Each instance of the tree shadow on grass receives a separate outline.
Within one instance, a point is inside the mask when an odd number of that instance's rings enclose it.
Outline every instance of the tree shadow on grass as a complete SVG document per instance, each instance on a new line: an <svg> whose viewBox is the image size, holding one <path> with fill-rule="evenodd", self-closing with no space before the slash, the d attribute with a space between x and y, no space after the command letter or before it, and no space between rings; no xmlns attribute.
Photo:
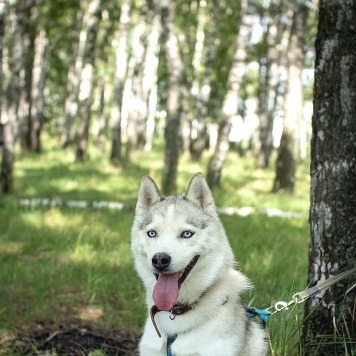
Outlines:
<svg viewBox="0 0 356 356"><path fill-rule="evenodd" d="M65 200L86 200L90 201L97 200L119 201L132 204L135 202L140 179L147 171L143 168L134 164L129 164L124 168L119 169L109 165L101 165L100 162L88 162L77 164L64 162L52 163L47 166L34 166L26 165L21 167L21 171L16 173L14 194L19 197L34 198L62 199ZM127 184L127 182L132 182L132 184Z"/></svg>

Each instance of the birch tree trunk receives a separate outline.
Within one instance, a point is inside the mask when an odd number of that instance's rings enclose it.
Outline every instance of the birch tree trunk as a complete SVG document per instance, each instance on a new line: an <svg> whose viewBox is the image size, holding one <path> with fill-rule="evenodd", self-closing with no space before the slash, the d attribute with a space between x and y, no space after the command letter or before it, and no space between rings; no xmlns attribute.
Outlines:
<svg viewBox="0 0 356 356"><path fill-rule="evenodd" d="M316 43L316 51L313 118L312 123L311 160L311 190L310 227L311 239L309 253L308 284L312 286L319 282L356 266L356 216L355 212L356 202L356 137L356 33L355 29L356 7L355 0L340 1L336 0L321 0L320 4L318 33ZM356 339L355 308L355 288L346 293L347 289L356 283L355 273L350 280L343 280L307 301L305 305L305 313L308 317L304 323L303 336L305 355L354 355Z"/></svg>
<svg viewBox="0 0 356 356"><path fill-rule="evenodd" d="M0 41L1 39L0 48L0 57L1 61L0 74L1 93L0 98L1 109L0 114L0 120L2 139L2 158L0 174L0 178L1 190L3 193L7 193L11 191L13 178L12 175L14 160L14 147L13 122L9 120L9 115L13 116L11 112L9 112L8 93L11 80L10 73L11 73L9 65L9 45L7 35L11 27L10 18L10 11L8 2L5 2L0 5Z"/></svg>
<svg viewBox="0 0 356 356"><path fill-rule="evenodd" d="M163 29L163 46L164 54L168 75L168 87L167 110L167 115L165 133L165 149L164 164L162 180L162 194L170 194L176 191L177 170L179 155L179 136L181 120L181 116L180 89L183 70L182 59L181 61L178 45L178 40L175 32L175 28L173 20L173 1L169 0L161 1L161 18Z"/></svg>
<svg viewBox="0 0 356 356"><path fill-rule="evenodd" d="M211 93L212 71L212 66L216 53L216 43L215 45L217 30L217 26L219 18L220 4L220 0L214 0L209 13L210 17L208 20L204 19L204 24L207 20L209 24L206 42L206 47L204 51L204 61L200 64L204 67L204 71L202 74L201 83L199 83L198 92L195 99L196 117L192 120L190 149L190 153L193 160L199 160L205 147L207 137L209 137L206 121L208 114L208 105ZM207 6L208 2L204 5Z"/></svg>
<svg viewBox="0 0 356 356"><path fill-rule="evenodd" d="M93 100L95 104L94 108L95 112L93 126L92 130L94 143L102 155L106 152L108 135L108 121L109 117L108 104L111 99L112 87L112 76L110 71L101 72L99 68L97 72ZM102 8L102 17L100 30L98 36L98 46L97 53L98 51L97 59L102 63L106 63L108 58L110 57L111 47L109 43L111 35L112 25L110 20L108 8L106 6ZM109 5L106 2L105 5Z"/></svg>
<svg viewBox="0 0 356 356"><path fill-rule="evenodd" d="M188 150L184 149L185 153L189 150L192 159L196 161L200 159L206 142L206 126L205 117L199 115L199 107L201 104L199 100L202 91L201 88L205 69L203 70L205 63L204 53L205 33L205 29L207 21L207 2L204 0L200 0L199 2L197 14L197 24L196 35L192 65L194 75L189 95L189 99L190 107L187 113L187 122L185 123L188 129L188 134L189 134L187 142L184 146L188 146Z"/></svg>
<svg viewBox="0 0 356 356"><path fill-rule="evenodd" d="M40 152L41 148L41 144L40 135L42 126L44 102L45 98L44 99L45 82L49 50L49 43L46 32L45 30L41 30L35 40L35 49L32 74L31 99L31 151Z"/></svg>
<svg viewBox="0 0 356 356"><path fill-rule="evenodd" d="M107 99L107 85L108 79L105 75L99 83L99 87L100 95L99 103L98 114L94 123L94 132L95 142L97 146L99 151L103 154L105 152L107 137L107 117L106 113Z"/></svg>
<svg viewBox="0 0 356 356"><path fill-rule="evenodd" d="M304 39L306 32L307 8L304 1L299 0L294 3L293 23L291 31L290 44L288 52L288 67L287 90L285 98L285 115L282 135L276 165L276 174L273 189L274 192L284 189L294 192L296 171L299 154L299 137L300 125L303 114L303 103L304 105L303 93L302 72L304 65Z"/></svg>
<svg viewBox="0 0 356 356"><path fill-rule="evenodd" d="M86 160L87 156L88 143L90 122L93 86L95 57L98 31L99 30L100 14L100 0L92 0L88 6L87 20L82 26L86 26L87 40L87 44L84 52L83 61L83 66L81 74L79 97L78 98L79 126L77 136L76 161L79 162Z"/></svg>
<svg viewBox="0 0 356 356"><path fill-rule="evenodd" d="M217 142L214 152L209 161L207 173L207 182L211 188L220 184L221 173L228 149L229 149L229 135L232 123L232 117L237 114L238 104L238 96L243 77L245 73L246 68L247 48L251 32L252 20L251 14L248 14L248 0L242 0L239 16L240 20L236 36L236 48L228 78L226 94L223 103L221 113L221 119L219 127Z"/></svg>
<svg viewBox="0 0 356 356"><path fill-rule="evenodd" d="M38 11L36 11L36 7L39 0L27 0L22 3L24 7L26 21L24 23L24 27L22 37L23 46L22 81L20 97L19 112L20 134L21 153L28 153L31 149L31 98L33 67L34 54L35 50L35 42L38 20Z"/></svg>
<svg viewBox="0 0 356 356"><path fill-rule="evenodd" d="M137 147L145 130L142 125L147 112L147 106L143 91L143 65L145 54L144 37L146 29L147 15L148 9L147 5L142 3L139 16L138 21L135 27L132 44L132 56L130 58L126 83L130 83L126 103L122 104L128 106L127 113L127 122L126 133L127 137L125 158L129 161L132 157L133 150Z"/></svg>
<svg viewBox="0 0 356 356"><path fill-rule="evenodd" d="M7 193L11 192L13 184L13 173L15 157L15 144L18 132L19 121L18 116L20 97L21 77L20 73L22 66L23 52L22 43L22 39L24 15L24 3L22 2L15 7L13 2L9 1L0 7L0 20L3 34L1 37L1 97L1 105L0 122L3 126L3 146L0 176L1 189L3 193ZM7 37L10 33L14 38Z"/></svg>
<svg viewBox="0 0 356 356"><path fill-rule="evenodd" d="M116 35L118 39L118 45L116 51L116 63L114 83L114 94L111 112L111 117L110 122L112 134L111 162L114 164L120 164L122 161L122 151L121 128L121 115L124 85L126 76L127 66L128 49L127 45L129 38L130 20L131 0L123 0L121 6L121 11L119 28Z"/></svg>
<svg viewBox="0 0 356 356"><path fill-rule="evenodd" d="M150 151L153 146L153 135L155 127L155 116L157 104L157 73L159 61L159 52L160 46L159 42L160 28L160 23L159 10L157 5L155 5L151 28L148 36L143 81L143 91L146 93L147 107L146 136L145 151Z"/></svg>
<svg viewBox="0 0 356 356"><path fill-rule="evenodd" d="M267 44L268 48L266 55L260 60L259 93L259 109L258 115L260 123L259 130L259 146L257 156L256 164L258 168L265 168L269 167L271 154L273 145L273 125L277 102L279 81L279 61L282 51L277 48L282 48L281 39L283 31L281 24L281 16L282 8L280 0L275 0L270 3L270 7L268 13L268 23L265 40ZM285 48L282 55L286 55Z"/></svg>
<svg viewBox="0 0 356 356"><path fill-rule="evenodd" d="M67 95L65 101L65 121L63 127L60 146L65 147L74 142L73 126L78 110L78 99L80 80L80 74L83 63L83 57L87 39L87 28L83 24L83 10L79 9L77 13L76 20L73 32L80 31L78 38L73 44L73 61L68 70L67 81Z"/></svg>
<svg viewBox="0 0 356 356"><path fill-rule="evenodd" d="M9 73L8 66L8 49L6 37L6 23L8 15L8 5L4 0L0 5L0 92L0 125L3 125L3 121L1 120L2 114L6 114L7 100L7 94L6 73Z"/></svg>

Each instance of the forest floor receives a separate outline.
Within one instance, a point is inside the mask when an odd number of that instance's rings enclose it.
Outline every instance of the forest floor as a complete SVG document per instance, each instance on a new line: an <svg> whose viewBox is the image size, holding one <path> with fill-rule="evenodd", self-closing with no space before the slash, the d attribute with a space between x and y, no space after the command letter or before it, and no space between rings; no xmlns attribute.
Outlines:
<svg viewBox="0 0 356 356"><path fill-rule="evenodd" d="M114 331L110 329L101 328L97 325L83 326L83 324L74 322L69 322L59 325L49 321L37 322L31 328L27 326L27 330L18 333L9 340L0 342L0 355L13 356L19 355L74 356L130 356L137 355L137 349L139 336L133 332L128 330ZM21 199L19 205L28 207L43 206L65 206L79 208L86 208L90 207L98 208L125 209L124 204L118 203L101 202L95 205L87 201L64 201L45 199ZM220 208L220 213L227 215L236 215L247 216L254 213L265 215L270 217L274 216L292 218L305 218L305 214L294 212L289 212L277 209L262 209L258 210L250 208ZM66 321L71 318L67 315Z"/></svg>
<svg viewBox="0 0 356 356"><path fill-rule="evenodd" d="M32 334L24 335L8 341L1 348L0 355L46 355L81 356L85 355L94 356L131 356L136 355L138 341L138 337L132 333L128 332L115 333L110 330L96 329L91 327L85 328L74 327L70 325L53 328L49 326L39 325L39 329Z"/></svg>

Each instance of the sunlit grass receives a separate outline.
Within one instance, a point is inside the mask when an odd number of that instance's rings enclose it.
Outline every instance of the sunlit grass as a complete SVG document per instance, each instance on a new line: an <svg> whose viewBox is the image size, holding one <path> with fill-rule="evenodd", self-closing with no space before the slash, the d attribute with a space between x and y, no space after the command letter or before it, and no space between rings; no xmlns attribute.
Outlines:
<svg viewBox="0 0 356 356"><path fill-rule="evenodd" d="M222 220L239 264L239 268L253 281L254 287L253 291L244 297L244 302L261 309L265 309L280 300L289 302L295 292L305 290L307 274L307 255L309 239L308 234L309 227L306 219L285 219L274 217L266 217L255 214L247 217L222 216ZM268 326L271 340L271 346L275 355L296 355L299 334L295 332L301 323L302 315L302 305L287 311L270 316Z"/></svg>
<svg viewBox="0 0 356 356"><path fill-rule="evenodd" d="M19 156L16 162L14 193L0 202L0 282L4 291L0 296L0 338L15 332L31 330L38 320L50 320L56 324L74 322L85 325L90 324L113 329L130 329L139 334L145 318L144 290L134 270L130 247L130 232L139 182L143 174L149 174L160 184L163 165L163 152L161 147L151 152L135 152L133 161L121 167L113 167L107 158L100 156L94 149L87 162L76 165L72 149L61 150L56 147L57 142L51 139L41 155ZM255 290L244 297L244 302L250 303L259 308L264 308L281 299L288 301L292 294L305 288L309 229L307 219L286 219L266 216L255 213L247 217L231 216L221 216L241 270L254 282ZM240 158L236 152L230 152L223 173L221 185L213 191L217 206L225 207L253 207L255 212L266 207L299 212L307 215L309 204L309 188L308 161L299 166L295 195L284 192L277 194L271 193L275 169L255 170L253 157ZM271 343L276 355L293 355L298 336L298 322L302 314L300 309L271 317L269 324ZM120 201L132 208L121 211L86 209L53 208L19 208L16 200L21 197L72 200L97 200ZM209 156L205 153L201 162L192 162L186 156L180 159L178 182L179 193L184 191L192 175L198 171L205 173Z"/></svg>
<svg viewBox="0 0 356 356"><path fill-rule="evenodd" d="M59 150L57 141L51 139L41 155L33 154L18 158L16 166L15 179L15 195L20 197L82 200L80 199L118 201L131 205L135 204L136 194L140 179L144 173L151 175L160 186L163 167L163 152L160 144L151 152L138 151L134 153L132 162L127 163L121 167L116 167L111 165L107 156L99 156L97 151L92 149L88 161L79 164L74 162L74 149ZM293 195L283 191L276 194L271 192L275 174L274 159L271 160L271 167L265 170L255 168L255 160L252 156L240 157L237 152L229 152L224 168L220 186L213 191L217 206L230 207L252 207L256 209L276 208L288 211L295 211L307 214L309 207L309 161L301 162L298 167L295 191ZM205 152L200 162L192 162L189 158L182 156L179 163L178 174L178 192L184 191L192 175L199 171L205 174L210 153Z"/></svg>
<svg viewBox="0 0 356 356"><path fill-rule="evenodd" d="M134 273L130 248L129 236L132 217L132 211L118 214L110 211L93 211L89 210L75 211L64 209L19 209L7 211L6 215L2 214L0 223L6 233L1 235L0 258L1 269L0 276L2 284L8 287L0 300L2 327L19 329L25 324L38 320L52 318L59 322L64 318L76 319L81 317L80 310L89 305L101 305L106 310L115 310L111 313L103 313L102 324L109 320L111 325L117 328L130 326L132 320L141 319L145 311L139 302L137 308L143 310L140 316L135 309L128 308L134 298L132 291L142 290ZM123 307L132 312L119 313ZM131 327L138 328L137 320Z"/></svg>

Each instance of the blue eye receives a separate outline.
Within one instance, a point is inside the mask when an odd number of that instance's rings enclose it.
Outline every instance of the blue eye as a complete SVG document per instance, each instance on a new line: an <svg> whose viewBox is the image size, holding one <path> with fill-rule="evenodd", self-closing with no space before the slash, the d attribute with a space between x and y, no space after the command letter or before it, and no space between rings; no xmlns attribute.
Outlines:
<svg viewBox="0 0 356 356"><path fill-rule="evenodd" d="M147 233L148 237L153 238L154 238L158 235L157 234L155 230L149 230Z"/></svg>
<svg viewBox="0 0 356 356"><path fill-rule="evenodd" d="M187 230L188 231L184 231L181 235L182 238L191 238L194 234L194 232Z"/></svg>

